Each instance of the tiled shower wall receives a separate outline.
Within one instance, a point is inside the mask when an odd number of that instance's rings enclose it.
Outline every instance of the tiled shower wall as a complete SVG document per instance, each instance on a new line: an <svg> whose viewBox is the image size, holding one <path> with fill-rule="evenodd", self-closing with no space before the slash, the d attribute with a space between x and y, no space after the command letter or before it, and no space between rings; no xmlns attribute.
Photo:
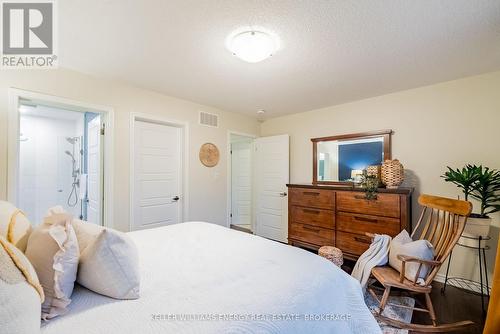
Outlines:
<svg viewBox="0 0 500 334"><path fill-rule="evenodd" d="M65 137L83 136L83 113L74 119L61 119L39 116L21 114L20 123L20 174L19 178L20 186L19 199L20 207L28 216L34 225L40 224L49 208L56 205L61 205L76 217L80 216L81 200L75 207L71 207L66 203L71 190L72 180L72 162L70 157L63 152L67 150L72 152L72 146Z"/></svg>

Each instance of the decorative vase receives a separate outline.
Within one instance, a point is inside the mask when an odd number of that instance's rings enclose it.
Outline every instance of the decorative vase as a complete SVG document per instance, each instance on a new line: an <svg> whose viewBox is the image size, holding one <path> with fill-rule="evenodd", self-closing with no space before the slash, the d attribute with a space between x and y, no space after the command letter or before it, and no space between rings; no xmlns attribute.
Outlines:
<svg viewBox="0 0 500 334"><path fill-rule="evenodd" d="M402 164L396 159L392 160L385 160L381 168L381 179L388 189L397 189L404 179L404 168Z"/></svg>

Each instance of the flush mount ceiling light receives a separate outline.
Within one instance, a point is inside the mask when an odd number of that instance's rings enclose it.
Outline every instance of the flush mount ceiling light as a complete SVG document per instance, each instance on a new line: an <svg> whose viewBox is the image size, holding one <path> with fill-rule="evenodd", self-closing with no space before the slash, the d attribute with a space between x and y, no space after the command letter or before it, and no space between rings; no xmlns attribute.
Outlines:
<svg viewBox="0 0 500 334"><path fill-rule="evenodd" d="M262 61L273 55L279 47L278 39L270 33L263 31L260 29L248 29L250 30L237 31L229 36L226 45L227 47L234 55L243 60L250 63L254 63Z"/></svg>

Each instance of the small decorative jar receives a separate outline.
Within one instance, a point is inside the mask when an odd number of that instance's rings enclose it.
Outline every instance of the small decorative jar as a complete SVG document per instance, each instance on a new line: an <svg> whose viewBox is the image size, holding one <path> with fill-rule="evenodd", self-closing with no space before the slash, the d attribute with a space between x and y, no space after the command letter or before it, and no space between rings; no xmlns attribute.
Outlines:
<svg viewBox="0 0 500 334"><path fill-rule="evenodd" d="M343 254L341 250L335 247L331 246L322 246L318 251L318 255L325 258L330 261L334 264L340 268L343 263Z"/></svg>
<svg viewBox="0 0 500 334"><path fill-rule="evenodd" d="M402 164L396 159L392 160L385 160L381 168L381 179L388 189L396 189L400 186L404 179L404 168Z"/></svg>

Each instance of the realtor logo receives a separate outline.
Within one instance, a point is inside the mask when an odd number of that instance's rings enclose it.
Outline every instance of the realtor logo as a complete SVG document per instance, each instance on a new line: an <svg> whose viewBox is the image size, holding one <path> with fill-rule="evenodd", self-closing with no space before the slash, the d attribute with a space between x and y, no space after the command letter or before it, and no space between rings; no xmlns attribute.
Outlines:
<svg viewBox="0 0 500 334"><path fill-rule="evenodd" d="M54 53L55 47L55 27L54 2L50 0L45 0L34 2L10 1L4 0L2 3L2 61L1 63L3 68L51 68L55 67L57 58Z"/></svg>

